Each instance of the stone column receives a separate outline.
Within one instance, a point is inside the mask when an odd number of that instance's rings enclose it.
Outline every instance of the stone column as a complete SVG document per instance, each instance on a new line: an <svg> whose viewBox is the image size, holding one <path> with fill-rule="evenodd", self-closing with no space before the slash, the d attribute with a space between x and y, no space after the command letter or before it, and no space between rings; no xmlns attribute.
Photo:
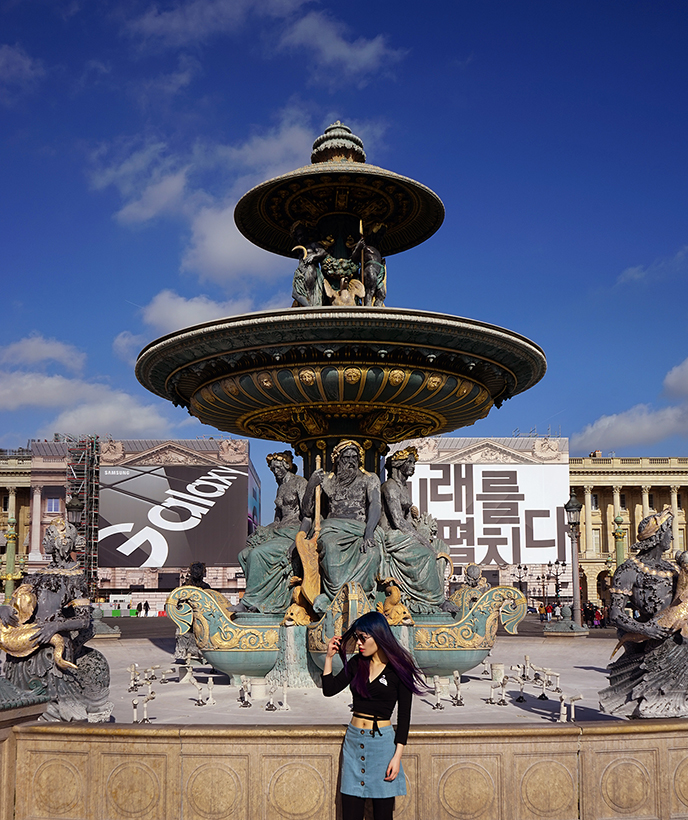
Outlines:
<svg viewBox="0 0 688 820"><path fill-rule="evenodd" d="M16 518L16 486L8 486L8 518Z"/></svg>
<svg viewBox="0 0 688 820"><path fill-rule="evenodd" d="M29 561L38 561L42 560L43 556L41 552L41 530L42 508L42 486L34 486L31 510L30 553L28 557Z"/></svg>
<svg viewBox="0 0 688 820"><path fill-rule="evenodd" d="M636 543L637 538L638 528L643 517L641 505L636 503L635 506L635 511L634 520L630 537L630 544Z"/></svg>
<svg viewBox="0 0 688 820"><path fill-rule="evenodd" d="M620 496L621 486L613 486L613 496L614 518L620 514L621 514L621 507Z"/></svg>
<svg viewBox="0 0 688 820"><path fill-rule="evenodd" d="M679 535L678 512L678 495L680 488L679 486L670 486L671 496L671 510L673 515L672 526L672 534L673 538L672 553L679 549Z"/></svg>
<svg viewBox="0 0 688 820"><path fill-rule="evenodd" d="M642 514L643 518L647 517L650 513L649 502L649 494L651 487L646 485L641 487L642 491Z"/></svg>
<svg viewBox="0 0 688 820"><path fill-rule="evenodd" d="M591 553L593 549L592 528L592 503L591 499L592 491L592 486L586 485L584 488L584 499L585 519L584 523L585 529L585 553ZM579 548L579 552L581 552L580 547Z"/></svg>

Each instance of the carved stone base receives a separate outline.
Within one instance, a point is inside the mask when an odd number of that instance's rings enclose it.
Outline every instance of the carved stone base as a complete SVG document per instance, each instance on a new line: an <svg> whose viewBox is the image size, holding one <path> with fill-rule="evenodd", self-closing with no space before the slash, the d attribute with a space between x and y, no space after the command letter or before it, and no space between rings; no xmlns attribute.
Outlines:
<svg viewBox="0 0 688 820"><path fill-rule="evenodd" d="M339 816L337 785L340 753L344 730L342 726L272 725L268 733L262 726L185 727L121 726L115 731L108 727L36 725L16 726L11 739L0 737L0 765L4 765L3 789L0 793L0 820L89 820L138 817L173 820L192 818L334 820ZM412 726L404 758L408 795L397 799L395 816L403 820L455 820L459 818L502 818L506 820L625 820L643 818L685 818L688 814L688 726L683 720L645 721L640 733L636 722L591 722L538 725Z"/></svg>

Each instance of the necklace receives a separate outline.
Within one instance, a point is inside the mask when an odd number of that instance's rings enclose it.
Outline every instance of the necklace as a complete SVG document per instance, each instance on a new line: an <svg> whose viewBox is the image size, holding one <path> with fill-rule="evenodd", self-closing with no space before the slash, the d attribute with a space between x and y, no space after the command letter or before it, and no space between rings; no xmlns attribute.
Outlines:
<svg viewBox="0 0 688 820"><path fill-rule="evenodd" d="M666 578L671 578L674 576L674 572L670 570L651 569L637 558L632 557L630 562L634 563L641 572L654 576Z"/></svg>

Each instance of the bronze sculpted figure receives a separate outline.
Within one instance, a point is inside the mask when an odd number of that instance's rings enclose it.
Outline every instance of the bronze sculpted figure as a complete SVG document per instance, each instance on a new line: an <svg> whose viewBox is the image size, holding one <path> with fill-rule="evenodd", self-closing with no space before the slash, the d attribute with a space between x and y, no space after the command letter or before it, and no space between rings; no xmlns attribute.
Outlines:
<svg viewBox="0 0 688 820"><path fill-rule="evenodd" d="M671 547L673 514L667 509L642 519L638 529L638 541L633 547L639 554L626 560L614 573L611 591L610 621L618 627L620 641L616 651L623 646L624 654L608 666L609 687L600 692L600 704L602 711L619 716L634 717L675 717L688 716L688 644L682 634L688 614L685 602L688 579L684 577L688 557L685 552L678 556L682 582L673 566L662 558L662 554ZM627 610L628 606L638 615L634 618Z"/></svg>
<svg viewBox="0 0 688 820"><path fill-rule="evenodd" d="M298 221L291 227L291 235L296 244L293 250L298 250L303 254L294 275L292 296L294 300L294 306L319 306L323 304L323 276L319 266L328 256L328 248L331 243L328 239L321 243L316 242L311 239L306 228L302 222Z"/></svg>
<svg viewBox="0 0 688 820"><path fill-rule="evenodd" d="M383 223L375 223L371 229L371 233L368 237L362 236L351 249L351 260L361 260L362 276L365 292L363 304L367 306L374 306L383 307L386 299L386 264L377 246L385 234L387 226Z"/></svg>
<svg viewBox="0 0 688 820"><path fill-rule="evenodd" d="M238 558L246 577L246 590L240 602L231 609L237 612L249 611L284 614L291 602L290 582L294 574L293 560L296 535L302 525L302 513L306 482L303 477L297 475L291 451L269 454L266 460L277 482L278 488L275 500L275 517L273 523L265 527L260 526L248 539L246 548L239 554ZM310 525L310 519L303 523L306 530Z"/></svg>
<svg viewBox="0 0 688 820"><path fill-rule="evenodd" d="M444 597L444 573L446 566L443 559L450 561L444 543L423 530L418 512L411 502L411 496L407 481L415 473L415 465L418 457L416 448L411 446L388 456L386 466L389 478L382 484L382 510L381 525L384 531L384 545L382 563L382 576L395 579L401 591L401 599L413 614L428 614L442 610L457 611L456 607Z"/></svg>
<svg viewBox="0 0 688 820"><path fill-rule="evenodd" d="M28 623L36 608L37 600L31 585L23 584L13 593L9 607L1 607L5 610L11 610L3 616L0 612L0 649L14 656L23 658L32 654L40 646L39 637L40 627L34 623ZM64 655L66 643L62 635L56 633L47 641L54 647L54 658L56 665L63 669L78 669L76 665L65 659Z"/></svg>
<svg viewBox="0 0 688 820"><path fill-rule="evenodd" d="M210 585L205 581L206 567L203 562L195 562L190 565L188 575L183 585L195 586L202 589L211 589Z"/></svg>
<svg viewBox="0 0 688 820"><path fill-rule="evenodd" d="M379 478L363 469L363 450L359 444L350 440L343 440L333 449L333 472L327 474L321 469L314 470L309 480L303 503L305 516L313 517L316 486L321 486L326 514L318 541L322 593L315 600L313 605L316 612L323 612L346 582L358 582L370 596L374 593L377 576L379 572L382 546L382 532L378 525L381 514L380 485Z"/></svg>
<svg viewBox="0 0 688 820"><path fill-rule="evenodd" d="M48 569L27 575L15 593L16 619L22 623L14 629L31 626L31 652L20 651L15 655L6 648L5 677L19 689L47 691L52 698L43 718L54 721L87 720L91 722L108 721L113 705L107 700L109 693L109 668L106 660L100 652L85 646L93 632L90 603L86 595L86 583L83 570L71 557L78 536L74 526L58 518L49 526L44 539L44 547L53 557ZM0 618L4 623L14 620L6 607L1 607Z"/></svg>

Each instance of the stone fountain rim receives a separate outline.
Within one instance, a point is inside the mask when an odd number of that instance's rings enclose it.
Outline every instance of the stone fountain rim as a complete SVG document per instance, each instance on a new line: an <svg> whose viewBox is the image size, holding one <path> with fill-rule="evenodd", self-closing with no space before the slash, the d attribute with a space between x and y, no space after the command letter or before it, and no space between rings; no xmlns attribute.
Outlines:
<svg viewBox="0 0 688 820"><path fill-rule="evenodd" d="M180 367L179 361L162 368L169 371L160 381L160 366L169 361L173 350L190 352L199 343L205 343L204 358L211 358L220 352L211 352L208 348L214 337L229 334L234 330L274 330L276 321L287 325L311 324L316 320L336 326L361 326L361 321L371 323L371 328L394 321L402 321L433 326L440 332L456 335L462 329L481 336L492 343L507 342L510 347L516 346L524 359L530 362L532 371L529 378L518 384L514 394L524 392L542 379L547 369L545 354L541 347L523 335L486 322L430 311L402 308L318 306L252 312L196 324L165 335L151 342L140 352L136 364L136 375L139 382L156 395L169 399L169 392L153 382L165 382L168 375ZM196 355L180 366L187 366L199 360L200 356ZM369 341L384 345L392 340L372 339ZM153 370L158 370L157 378L151 379ZM279 344L292 344L299 342L285 342Z"/></svg>

